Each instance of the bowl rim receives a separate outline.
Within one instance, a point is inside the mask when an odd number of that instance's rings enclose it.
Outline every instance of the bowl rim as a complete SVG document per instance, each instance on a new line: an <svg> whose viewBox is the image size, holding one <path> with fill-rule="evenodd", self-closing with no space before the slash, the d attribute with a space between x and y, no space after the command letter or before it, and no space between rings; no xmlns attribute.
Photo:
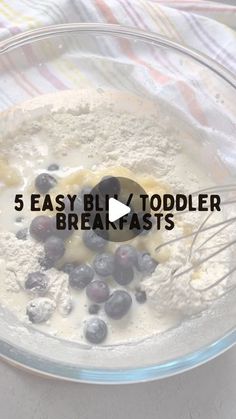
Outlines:
<svg viewBox="0 0 236 419"><path fill-rule="evenodd" d="M222 354L236 344L236 330L234 329L223 337L196 351L183 356L168 361L164 363L137 368L114 369L84 368L72 368L58 362L45 359L34 354L29 351L22 350L6 342L0 341L0 358L8 363L21 369L29 371L29 372L49 378L63 381L80 383L109 385L128 384L154 381L160 379L171 377L178 374L183 373L206 363Z"/></svg>
<svg viewBox="0 0 236 419"><path fill-rule="evenodd" d="M190 48L173 40L153 32L147 32L147 31L131 27L114 24L88 23L70 23L66 24L51 25L23 32L6 39L0 42L0 56L9 51L29 43L45 39L53 36L76 32L81 33L104 35L122 36L152 43L159 46L168 47L181 53L193 59L208 68L214 72L230 84L234 88L236 88L236 76L228 69L224 66L205 54L195 49Z"/></svg>
<svg viewBox="0 0 236 419"><path fill-rule="evenodd" d="M236 343L236 330L235 328L219 339L196 351L183 356L168 361L164 363L137 368L125 369L98 369L94 368L90 369L78 367L72 369L63 365L58 362L54 362L38 357L30 351L26 352L15 346L4 341L0 341L0 358L14 365L48 377L69 381L102 384L125 384L150 381L172 376L203 364L224 352ZM156 46L166 47L178 52L192 59L212 71L236 90L236 76L231 71L208 56L196 50L183 45L156 33L146 31L131 27L113 24L91 23L71 23L67 24L61 24L30 30L6 39L0 42L0 56L19 47L26 45L32 42L40 41L52 37L75 32L79 34L102 35L111 35L117 37L124 37L151 43Z"/></svg>

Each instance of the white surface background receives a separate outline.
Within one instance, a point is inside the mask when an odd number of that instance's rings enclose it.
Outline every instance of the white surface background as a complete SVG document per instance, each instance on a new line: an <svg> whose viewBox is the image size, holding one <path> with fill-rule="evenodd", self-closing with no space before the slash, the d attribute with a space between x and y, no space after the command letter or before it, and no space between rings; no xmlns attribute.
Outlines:
<svg viewBox="0 0 236 419"><path fill-rule="evenodd" d="M168 379L148 383L118 386L89 385L63 382L37 377L0 362L0 419L7 419L137 419L236 419L236 346L216 359L204 365L193 370Z"/></svg>

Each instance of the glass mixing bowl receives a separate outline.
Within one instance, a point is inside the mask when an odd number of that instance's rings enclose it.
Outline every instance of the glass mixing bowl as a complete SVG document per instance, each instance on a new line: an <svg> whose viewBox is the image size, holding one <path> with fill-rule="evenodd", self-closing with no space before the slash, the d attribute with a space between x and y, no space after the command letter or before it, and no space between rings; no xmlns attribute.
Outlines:
<svg viewBox="0 0 236 419"><path fill-rule="evenodd" d="M196 157L218 181L232 181L236 174L235 113L236 82L233 74L207 57L155 34L113 25L91 24L72 24L48 27L21 34L0 42L0 68L1 110L6 111L12 106L37 96L61 90L90 87L102 90L117 89L150 99L162 104L168 122L168 114L175 118L176 128L181 131L184 127L192 133L189 145L196 153ZM59 339L34 330L27 331L12 314L0 309L0 350L1 356L19 366L23 366L33 371L63 379L85 382L100 383L122 383L146 381L168 376L184 371L200 364L216 356L234 344L236 340L236 289L233 290L200 316L187 320L174 329L134 344L91 348Z"/></svg>

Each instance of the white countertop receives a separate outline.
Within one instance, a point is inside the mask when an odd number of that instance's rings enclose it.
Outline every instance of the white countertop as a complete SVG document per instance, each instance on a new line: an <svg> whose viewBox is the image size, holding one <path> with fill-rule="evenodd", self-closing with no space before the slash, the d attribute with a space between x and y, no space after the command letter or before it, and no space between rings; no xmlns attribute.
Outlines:
<svg viewBox="0 0 236 419"><path fill-rule="evenodd" d="M127 419L236 419L236 346L216 359L191 371L163 380L148 383L118 386L112 386L90 385L62 382L47 379L32 375L0 362L0 419L7 419Z"/></svg>

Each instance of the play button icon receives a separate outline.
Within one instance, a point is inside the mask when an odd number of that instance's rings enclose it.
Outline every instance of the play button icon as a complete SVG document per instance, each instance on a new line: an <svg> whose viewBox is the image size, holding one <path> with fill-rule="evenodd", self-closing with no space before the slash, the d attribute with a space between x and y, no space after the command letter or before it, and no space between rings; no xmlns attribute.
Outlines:
<svg viewBox="0 0 236 419"><path fill-rule="evenodd" d="M143 215L142 201L141 196L147 196L145 190L136 182L128 178L123 177L105 176L91 191L88 200L90 204L89 207L88 221L91 229L99 236L107 240L114 242L122 242L131 240L143 232L142 213ZM149 199L148 197L146 204L145 213L150 213Z"/></svg>
<svg viewBox="0 0 236 419"><path fill-rule="evenodd" d="M130 213L131 212L131 208L114 198L110 198L109 201L109 220L110 222L114 222L121 218L122 217Z"/></svg>

